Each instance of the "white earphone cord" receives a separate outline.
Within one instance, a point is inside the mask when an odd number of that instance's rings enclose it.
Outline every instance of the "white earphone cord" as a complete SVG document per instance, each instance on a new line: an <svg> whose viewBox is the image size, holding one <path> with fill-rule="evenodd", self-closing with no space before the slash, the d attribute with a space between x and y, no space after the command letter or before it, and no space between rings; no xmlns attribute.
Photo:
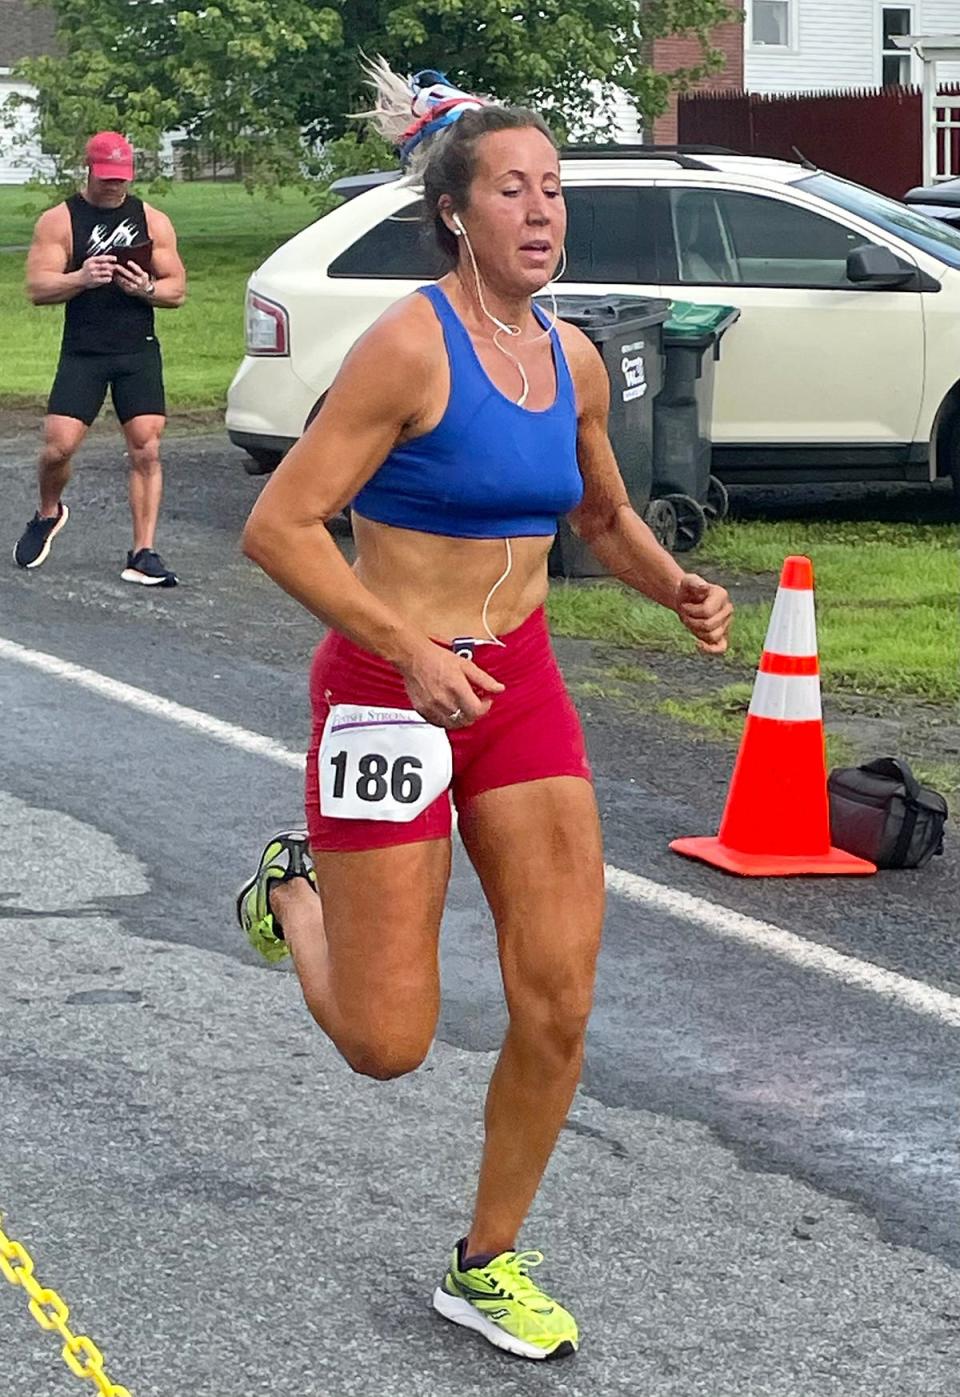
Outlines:
<svg viewBox="0 0 960 1397"><path fill-rule="evenodd" d="M507 561L505 570L489 591L483 606L482 615L482 624L491 643L505 648L505 643L493 633L488 621L488 612L490 604L494 595L499 588L508 578L512 569L512 549L510 537L506 537L504 541L506 549L506 557Z"/></svg>
<svg viewBox="0 0 960 1397"><path fill-rule="evenodd" d="M469 236L459 217L455 213L454 221L464 239L474 274L479 304L482 312L497 328L493 337L493 343L503 354L515 364L521 376L522 391L516 405L523 406L529 393L529 382L522 363L499 342L500 333L515 337L522 333L521 327L503 323L489 311L483 298L482 284ZM502 647L504 642L494 635L488 623L489 606L495 593L508 578L512 570L512 550L511 541L508 537L504 539L506 550L506 568L498 580L494 583L485 600L482 612L482 624L491 642ZM530 340L531 344L550 336L556 326L558 317L556 299L552 284L558 278L551 278L549 289L552 305L552 318L550 324L537 336ZM561 251L561 265L558 276L562 277L566 267L566 251L565 244Z"/></svg>
<svg viewBox="0 0 960 1397"><path fill-rule="evenodd" d="M529 393L529 382L522 363L500 343L499 336L502 332L514 338L522 333L521 327L504 323L489 311L483 297L482 284L469 236L458 215L454 213L453 218L465 242L475 279L478 299L482 313L497 327L493 337L494 344L517 368L521 376L522 390L520 397L516 400L518 406L524 406ZM551 335L556 326L558 315L553 283L564 274L566 267L566 250L564 245L561 251L560 272L547 284L552 304L552 317L550 323L541 333L527 342L532 344Z"/></svg>

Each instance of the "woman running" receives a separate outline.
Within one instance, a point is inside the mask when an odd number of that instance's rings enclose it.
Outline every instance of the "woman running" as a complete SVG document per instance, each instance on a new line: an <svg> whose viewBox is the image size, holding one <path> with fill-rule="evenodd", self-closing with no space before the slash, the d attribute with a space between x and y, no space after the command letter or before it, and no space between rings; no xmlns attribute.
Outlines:
<svg viewBox="0 0 960 1397"><path fill-rule="evenodd" d="M293 830L274 836L238 899L238 917L252 944L272 961L290 953L311 1014L356 1072L386 1080L422 1064L435 1034L439 1006L438 939L451 862L451 801L495 924L510 1024L485 1102L485 1139L474 1214L433 1297L439 1313L514 1353L539 1360L576 1351L578 1324L528 1274L542 1255L516 1250L518 1233L561 1129L579 1078L605 904L601 833L581 727L552 651L544 614L550 546L564 516L611 574L676 613L705 653L723 653L733 610L725 590L684 572L631 508L607 434L608 379L597 349L576 327L550 321L530 299L548 285L562 256L566 222L557 146L540 115L459 94L430 73L413 82L415 121L401 143L417 155L428 217L451 270L384 312L348 355L317 418L267 483L245 528L245 553L330 629L313 659L310 687L314 721L306 778L307 835ZM358 558L351 569L324 525L350 503ZM398 80L382 65L376 119L394 137ZM410 121L410 90L403 88L404 121Z"/></svg>

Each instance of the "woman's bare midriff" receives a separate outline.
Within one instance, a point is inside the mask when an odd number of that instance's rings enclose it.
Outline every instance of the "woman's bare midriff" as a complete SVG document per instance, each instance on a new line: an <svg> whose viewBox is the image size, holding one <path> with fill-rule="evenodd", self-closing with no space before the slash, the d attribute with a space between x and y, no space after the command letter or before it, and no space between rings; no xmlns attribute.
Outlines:
<svg viewBox="0 0 960 1397"><path fill-rule="evenodd" d="M463 539L400 528L371 521L353 512L353 528L357 551L355 570L360 582L412 626L437 640L486 636L483 620L484 603L507 566L507 547L505 539ZM495 591L487 609L487 624L495 637L513 631L546 600L548 589L547 559L553 536L511 538L512 564L509 575Z"/></svg>

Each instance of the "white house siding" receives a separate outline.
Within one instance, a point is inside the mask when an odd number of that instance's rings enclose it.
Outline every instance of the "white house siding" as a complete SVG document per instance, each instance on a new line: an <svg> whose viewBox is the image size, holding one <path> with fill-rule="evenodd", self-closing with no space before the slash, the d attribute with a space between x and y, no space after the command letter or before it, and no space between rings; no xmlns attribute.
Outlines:
<svg viewBox="0 0 960 1397"><path fill-rule="evenodd" d="M618 143L631 144L640 144L643 139L643 130L642 121L636 108L629 97L618 89L614 110L614 120L616 133L615 139Z"/></svg>
<svg viewBox="0 0 960 1397"><path fill-rule="evenodd" d="M919 7L920 15L915 8L914 33L919 34L960 34L960 0L923 0L923 4ZM960 83L960 62L953 64L944 64L939 66L938 73L941 83Z"/></svg>
<svg viewBox="0 0 960 1397"><path fill-rule="evenodd" d="M612 110L612 122L605 119L599 119L584 123L582 127L571 129L570 138L573 142L588 142L598 137L605 142L610 139L619 144L640 144L643 140L642 121L631 99L621 89L615 89ZM594 99L599 100L601 93L600 84L590 83L589 88Z"/></svg>
<svg viewBox="0 0 960 1397"><path fill-rule="evenodd" d="M879 8L875 0L789 0L793 11L791 29L793 45L790 49L751 46L748 14L744 70L746 90L761 93L792 93L875 85L878 80L878 36Z"/></svg>
<svg viewBox="0 0 960 1397"><path fill-rule="evenodd" d="M16 138L24 132L28 119L28 112L23 108L13 111L5 107L6 99L16 93L30 94L32 90L25 84L16 82L7 74L0 72L0 185L20 184L26 182L37 167L49 169L49 162L44 160L37 144L33 141L23 147Z"/></svg>
<svg viewBox="0 0 960 1397"><path fill-rule="evenodd" d="M751 46L749 16L752 0L745 0L748 13L745 54L745 85L748 91L763 93L793 93L878 86L881 81L881 12L884 0L792 0L792 46L788 49ZM913 33L960 33L960 0L913 0ZM942 65L942 81L960 81L960 65ZM913 80L920 82L921 65L915 60ZM899 0L905 6L910 0Z"/></svg>

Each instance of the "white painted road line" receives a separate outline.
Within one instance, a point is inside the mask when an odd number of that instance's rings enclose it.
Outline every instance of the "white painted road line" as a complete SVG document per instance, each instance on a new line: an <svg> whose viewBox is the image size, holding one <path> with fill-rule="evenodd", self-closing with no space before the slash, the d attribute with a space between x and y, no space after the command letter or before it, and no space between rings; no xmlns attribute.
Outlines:
<svg viewBox="0 0 960 1397"><path fill-rule="evenodd" d="M916 1013L954 1027L960 1026L960 997L813 942L768 922L751 918L726 907L607 864L605 871L608 890L621 897L729 939L887 1000ZM302 772L305 758L269 738L160 697L68 661L0 638L0 658L30 667L157 718L161 718L242 751L268 759Z"/></svg>
<svg viewBox="0 0 960 1397"><path fill-rule="evenodd" d="M606 881L608 889L629 901L655 908L672 917L698 925L712 933L774 955L803 969L811 969L851 986L893 1001L900 1006L952 1026L960 1026L960 997L824 946L774 925L742 914L726 907L606 864Z"/></svg>
<svg viewBox="0 0 960 1397"><path fill-rule="evenodd" d="M158 696L52 655L27 648L0 637L0 656L82 687L102 697L165 720L238 749L302 771L305 760L304 754L286 748L269 738Z"/></svg>

